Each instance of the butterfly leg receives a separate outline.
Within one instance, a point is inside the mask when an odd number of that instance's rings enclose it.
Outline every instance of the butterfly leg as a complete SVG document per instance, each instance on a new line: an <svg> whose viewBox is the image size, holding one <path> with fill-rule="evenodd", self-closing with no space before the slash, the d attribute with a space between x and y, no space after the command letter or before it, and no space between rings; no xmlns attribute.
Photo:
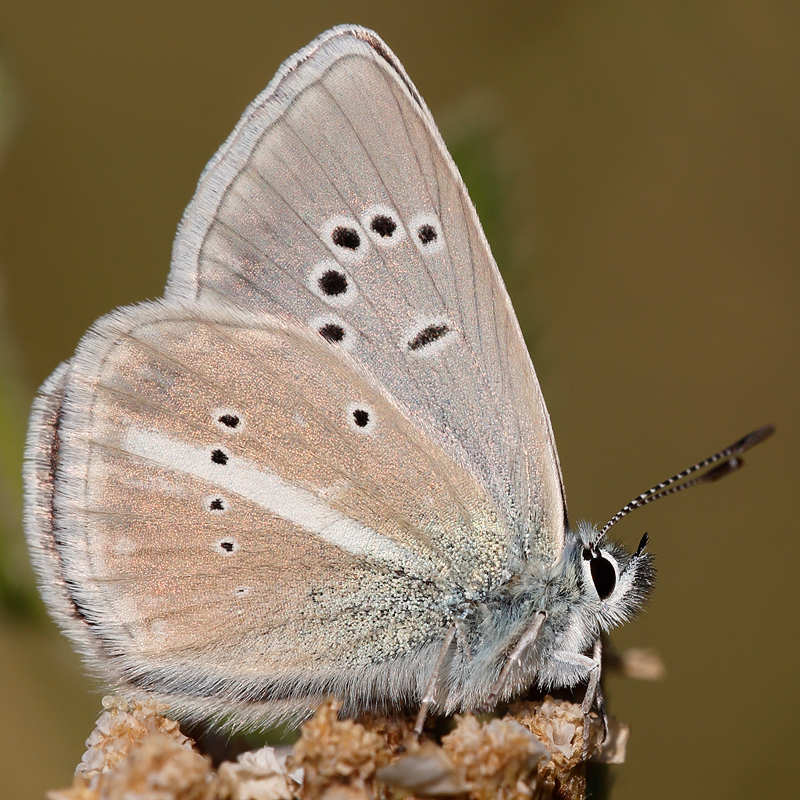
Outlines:
<svg viewBox="0 0 800 800"><path fill-rule="evenodd" d="M592 707L596 704L602 720L603 732L601 744L606 741L608 729L602 691L600 684L602 655L602 644L599 636L594 643L587 689L582 705L582 711L584 716L583 733L583 758L587 758L589 749L590 715Z"/></svg>
<svg viewBox="0 0 800 800"><path fill-rule="evenodd" d="M603 733L601 741L599 742L601 745L605 743L608 738L609 731L608 722L601 683L598 683L596 690L595 705L601 718L603 727Z"/></svg>
<svg viewBox="0 0 800 800"><path fill-rule="evenodd" d="M440 672L457 630L457 626L455 623L448 631L428 682L423 696L419 712L414 727L414 733L418 738L421 734L430 708L435 698L436 689Z"/></svg>
<svg viewBox="0 0 800 800"><path fill-rule="evenodd" d="M543 610L536 614L533 622L520 639L508 657L504 666L490 692L486 704L488 708L493 708L497 703L500 695L510 675L512 669L521 662L524 651L536 641L547 615Z"/></svg>
<svg viewBox="0 0 800 800"><path fill-rule="evenodd" d="M456 639L457 645L461 650L467 661L472 661L472 653L470 648L464 625L462 621L457 619L454 624L456 628Z"/></svg>
<svg viewBox="0 0 800 800"><path fill-rule="evenodd" d="M599 637L595 640L591 657L586 655L566 652L558 652L554 654L555 658L585 668L588 676L587 689L581 707L583 714L583 755L584 759L588 758L591 720L590 715L592 708L596 705L602 719L603 729L603 737L600 743L604 742L607 736L608 727L602 692L600 685L602 649L601 641Z"/></svg>

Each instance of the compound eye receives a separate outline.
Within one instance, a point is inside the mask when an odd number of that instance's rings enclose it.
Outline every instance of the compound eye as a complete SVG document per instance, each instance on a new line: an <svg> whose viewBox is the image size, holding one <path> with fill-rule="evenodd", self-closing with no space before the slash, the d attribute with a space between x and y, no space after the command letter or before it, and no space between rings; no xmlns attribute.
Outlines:
<svg viewBox="0 0 800 800"><path fill-rule="evenodd" d="M617 578L615 563L600 551L594 552L588 549L584 551L584 559L590 562L590 572L595 589L600 599L604 600L611 596L616 586Z"/></svg>

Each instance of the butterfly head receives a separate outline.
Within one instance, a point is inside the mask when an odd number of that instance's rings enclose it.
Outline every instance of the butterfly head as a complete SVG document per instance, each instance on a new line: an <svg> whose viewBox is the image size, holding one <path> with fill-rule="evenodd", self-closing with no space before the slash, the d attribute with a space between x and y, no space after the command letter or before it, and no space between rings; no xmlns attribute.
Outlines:
<svg viewBox="0 0 800 800"><path fill-rule="evenodd" d="M607 630L632 618L647 604L654 581L655 573L652 554L646 552L648 534L644 534L635 552L631 554L620 544L605 539L602 533L589 523L581 522L576 532L577 539L574 557L581 563L579 568L585 600L597 609L597 620L601 628Z"/></svg>

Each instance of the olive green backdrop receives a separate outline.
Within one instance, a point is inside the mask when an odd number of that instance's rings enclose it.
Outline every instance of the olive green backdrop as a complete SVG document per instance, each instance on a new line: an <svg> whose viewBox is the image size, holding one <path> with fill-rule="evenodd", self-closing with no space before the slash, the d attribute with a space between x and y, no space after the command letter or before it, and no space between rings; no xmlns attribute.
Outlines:
<svg viewBox="0 0 800 800"><path fill-rule="evenodd" d="M356 22L375 28L399 56L452 142L468 140L461 157L533 353L557 437L572 516L603 521L639 491L768 421L777 423L778 435L752 453L742 473L641 510L618 527L630 544L648 529L660 574L651 608L643 618L616 633L617 645L658 647L668 676L656 685L609 679L610 709L632 726L628 763L614 769L614 798L783 797L794 784L798 729L798 535L797 520L800 184L800 5L796 1L600 0L596 2L283 2L43 2L7 0L0 7L0 133L5 143L0 168L0 276L5 339L0 356L0 509L3 604L0 628L0 797L25 800L68 782L99 708L99 696L35 599L19 526L21 444L31 395L95 318L119 305L159 296L165 283L173 233L203 166L283 60L333 23Z"/></svg>

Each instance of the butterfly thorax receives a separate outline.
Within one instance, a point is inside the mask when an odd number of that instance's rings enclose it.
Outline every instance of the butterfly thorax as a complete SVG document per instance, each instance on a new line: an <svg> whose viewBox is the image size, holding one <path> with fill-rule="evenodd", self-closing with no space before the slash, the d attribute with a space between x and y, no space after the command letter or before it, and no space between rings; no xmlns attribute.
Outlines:
<svg viewBox="0 0 800 800"><path fill-rule="evenodd" d="M512 697L534 685L546 690L554 686L572 686L587 679L586 654L601 633L633 617L646 601L653 579L652 556L641 551L631 555L619 544L607 542L597 545L597 530L583 522L576 531L567 531L565 550L552 566L533 560L509 571L511 576L504 586L478 601L464 602L457 624L456 645L450 662L446 706L448 710L480 707L500 674L510 654L543 613L544 619L535 641L524 653L502 690L501 699Z"/></svg>

